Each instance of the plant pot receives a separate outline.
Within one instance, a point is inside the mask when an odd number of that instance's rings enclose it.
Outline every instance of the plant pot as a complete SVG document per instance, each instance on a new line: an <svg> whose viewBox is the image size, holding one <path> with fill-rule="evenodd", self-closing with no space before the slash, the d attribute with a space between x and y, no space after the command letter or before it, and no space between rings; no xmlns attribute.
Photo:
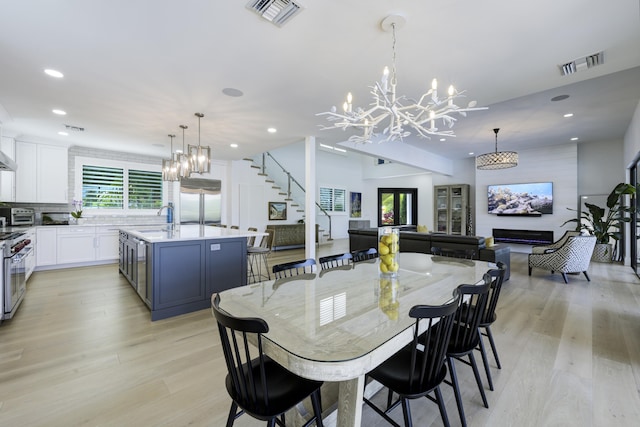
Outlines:
<svg viewBox="0 0 640 427"><path fill-rule="evenodd" d="M607 263L611 263L612 261L613 246L610 244L596 243L591 260L595 262Z"/></svg>

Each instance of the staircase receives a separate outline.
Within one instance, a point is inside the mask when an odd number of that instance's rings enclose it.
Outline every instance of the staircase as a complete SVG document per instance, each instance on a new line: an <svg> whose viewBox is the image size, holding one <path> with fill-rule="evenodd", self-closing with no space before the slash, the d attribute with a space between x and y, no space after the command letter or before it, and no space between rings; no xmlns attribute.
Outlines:
<svg viewBox="0 0 640 427"><path fill-rule="evenodd" d="M305 209L304 205L305 195L305 189L268 151L260 155L257 159L249 158L242 159L251 163L251 168L256 169L257 175L264 178L265 182L273 189L278 191L278 195L282 197L282 201L286 202L289 207L304 216ZM318 244L328 243L333 240L331 234L331 215L316 202L316 221L319 225Z"/></svg>

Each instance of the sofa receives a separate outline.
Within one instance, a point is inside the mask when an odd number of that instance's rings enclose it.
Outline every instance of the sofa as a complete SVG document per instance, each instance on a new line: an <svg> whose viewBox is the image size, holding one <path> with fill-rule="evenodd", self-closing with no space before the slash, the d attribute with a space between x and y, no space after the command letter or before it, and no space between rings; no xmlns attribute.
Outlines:
<svg viewBox="0 0 640 427"><path fill-rule="evenodd" d="M506 268L504 280L509 280L510 274L510 248L505 245L495 245L487 248L484 237L478 236L470 236L452 235L441 233L429 233L417 232L413 227L400 227L400 252L414 252L430 254L432 246L450 250L474 250L474 259L495 263L500 262L504 264ZM350 251L362 250L372 247L377 248L378 228L369 228L367 229L348 229Z"/></svg>
<svg viewBox="0 0 640 427"><path fill-rule="evenodd" d="M305 223L297 223L295 224L267 224L266 229L274 229L274 235L271 249L275 251L284 249L301 248L305 247ZM316 242L318 242L318 236L319 226L317 223L315 234L316 238Z"/></svg>

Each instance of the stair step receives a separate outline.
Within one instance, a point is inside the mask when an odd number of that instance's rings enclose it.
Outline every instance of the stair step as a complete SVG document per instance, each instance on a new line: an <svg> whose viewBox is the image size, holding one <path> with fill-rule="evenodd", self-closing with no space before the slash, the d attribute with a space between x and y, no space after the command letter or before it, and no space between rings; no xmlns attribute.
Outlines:
<svg viewBox="0 0 640 427"><path fill-rule="evenodd" d="M253 165L250 166L251 168L260 169L260 166L256 165L251 164Z"/></svg>
<svg viewBox="0 0 640 427"><path fill-rule="evenodd" d="M256 175L260 176L269 176L267 174L263 173L260 173Z"/></svg>
<svg viewBox="0 0 640 427"><path fill-rule="evenodd" d="M276 181L269 179L265 179L265 182L268 183L273 183Z"/></svg>
<svg viewBox="0 0 640 427"><path fill-rule="evenodd" d="M281 187L279 186L273 186L270 188L275 189L281 189Z"/></svg>
<svg viewBox="0 0 640 427"><path fill-rule="evenodd" d="M277 194L281 195L285 195L288 193L284 192L280 192ZM285 201L287 200L286 198Z"/></svg>
<svg viewBox="0 0 640 427"><path fill-rule="evenodd" d="M302 209L297 209L296 212L304 212L304 210Z"/></svg>

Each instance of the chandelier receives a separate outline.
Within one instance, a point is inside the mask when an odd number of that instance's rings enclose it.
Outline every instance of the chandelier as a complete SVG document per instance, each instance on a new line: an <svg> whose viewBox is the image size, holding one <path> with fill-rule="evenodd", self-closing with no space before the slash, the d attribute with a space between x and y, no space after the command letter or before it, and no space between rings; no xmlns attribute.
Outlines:
<svg viewBox="0 0 640 427"><path fill-rule="evenodd" d="M162 181L175 181L179 180L178 173L178 163L174 157L173 148L173 139L176 135L169 134L171 142L170 147L171 147L170 158L163 160L162 173Z"/></svg>
<svg viewBox="0 0 640 427"><path fill-rule="evenodd" d="M188 127L185 125L178 126L182 129L182 149L177 157L178 169L178 173L181 178L188 178L191 173L191 164L189 155L185 151L185 131Z"/></svg>
<svg viewBox="0 0 640 427"><path fill-rule="evenodd" d="M201 174L210 172L210 146L202 147L200 143L200 119L205 115L201 113L194 113L198 118L198 145L188 145L188 150L190 158L191 166L191 173L196 173Z"/></svg>
<svg viewBox="0 0 640 427"><path fill-rule="evenodd" d="M493 130L495 134L495 152L483 154L476 157L476 166L478 170L490 170L505 169L515 167L518 165L518 153L511 151L498 151L498 145L497 141L499 128L494 128Z"/></svg>
<svg viewBox="0 0 640 427"><path fill-rule="evenodd" d="M397 81L395 60L396 56L395 48L396 40L395 31L405 23L405 18L397 15L390 15L382 20L381 26L384 31L391 30L393 35L391 76L388 67L384 68L382 79L370 87L373 101L367 110L360 107L354 108L352 96L349 92L343 107L343 112L339 113L334 105L330 112L323 112L315 115L325 115L332 125L320 127L322 130L355 128L363 133L349 137L350 142L370 142L379 136L378 128L383 128L379 142L402 140L411 134L409 126L421 137L429 139L431 135L456 137L451 129L457 119L452 115L459 114L464 117L468 111L483 110L487 107L476 107L476 101L471 101L466 108L461 108L454 104L454 99L463 95L464 91L457 91L453 86L449 86L446 97L439 99L437 79L432 79L430 91L421 96L418 102L405 96L398 96L396 92ZM444 128L440 128L435 125L441 122Z"/></svg>

